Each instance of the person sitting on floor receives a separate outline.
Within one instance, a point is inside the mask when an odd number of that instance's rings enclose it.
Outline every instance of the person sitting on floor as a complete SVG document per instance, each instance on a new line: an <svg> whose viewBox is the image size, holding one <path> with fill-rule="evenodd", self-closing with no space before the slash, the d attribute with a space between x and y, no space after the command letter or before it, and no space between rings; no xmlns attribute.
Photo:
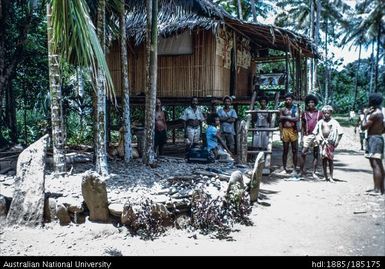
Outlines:
<svg viewBox="0 0 385 269"><path fill-rule="evenodd" d="M207 149L209 153L209 160L212 161L217 160L218 158L230 160L231 158L230 151L222 139L220 130L218 128L220 121L218 114L214 113L212 113L208 115L207 122L208 126L206 130L206 135ZM227 153L222 149L224 148L229 153ZM224 158L221 157L224 156Z"/></svg>

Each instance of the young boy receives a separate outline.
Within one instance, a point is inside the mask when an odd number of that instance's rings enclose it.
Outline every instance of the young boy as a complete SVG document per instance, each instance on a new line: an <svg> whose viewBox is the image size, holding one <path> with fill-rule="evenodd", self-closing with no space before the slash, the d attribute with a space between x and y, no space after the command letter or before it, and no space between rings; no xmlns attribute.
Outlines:
<svg viewBox="0 0 385 269"><path fill-rule="evenodd" d="M327 105L322 108L322 112L325 118L319 121L313 131L313 134L316 135L316 139L321 148L321 155L323 167L324 175L326 181L334 182L333 175L334 163L333 165L334 154L334 150L338 145L343 135L343 131L339 123L334 119L332 117L333 108L329 105ZM328 177L327 172L327 166L329 163L330 177Z"/></svg>
<svg viewBox="0 0 385 269"><path fill-rule="evenodd" d="M316 174L318 161L319 157L319 147L315 139L315 135L312 133L315 127L319 120L323 119L323 113L317 110L316 106L318 103L318 98L315 96L310 94L305 97L305 104L306 108L301 117L302 128L301 129L303 140L303 144L300 161L300 166L301 176L305 178L305 168L306 156L309 150L309 149L313 149L313 171L312 176L315 180L319 179Z"/></svg>

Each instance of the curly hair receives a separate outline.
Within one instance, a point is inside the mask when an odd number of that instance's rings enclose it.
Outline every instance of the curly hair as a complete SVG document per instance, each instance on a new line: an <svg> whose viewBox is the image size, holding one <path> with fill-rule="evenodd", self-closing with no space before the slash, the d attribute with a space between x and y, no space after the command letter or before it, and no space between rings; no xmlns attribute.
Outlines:
<svg viewBox="0 0 385 269"><path fill-rule="evenodd" d="M219 116L217 113L210 113L207 117L207 124L210 125L214 125L215 123L215 119L220 117Z"/></svg>
<svg viewBox="0 0 385 269"><path fill-rule="evenodd" d="M305 105L309 105L307 104L311 101L314 101L315 105L319 104L318 103L318 98L315 96L311 94L310 94L306 96L305 101Z"/></svg>
<svg viewBox="0 0 385 269"><path fill-rule="evenodd" d="M285 99L288 98L294 99L294 95L290 92L288 93L286 93L284 97Z"/></svg>
<svg viewBox="0 0 385 269"><path fill-rule="evenodd" d="M268 100L268 97L264 95L262 95L258 97L258 102L262 102L260 101L265 100L267 104Z"/></svg>
<svg viewBox="0 0 385 269"><path fill-rule="evenodd" d="M373 93L369 95L369 106L377 107L381 106L382 102L383 102L383 98L381 94L377 93Z"/></svg>

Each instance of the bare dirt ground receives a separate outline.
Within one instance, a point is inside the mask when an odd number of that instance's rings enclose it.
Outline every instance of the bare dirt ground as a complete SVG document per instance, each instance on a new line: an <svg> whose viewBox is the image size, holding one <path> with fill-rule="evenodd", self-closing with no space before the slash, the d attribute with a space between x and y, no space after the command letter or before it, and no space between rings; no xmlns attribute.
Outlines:
<svg viewBox="0 0 385 269"><path fill-rule="evenodd" d="M363 157L363 152L359 150L358 136L354 135L352 128L345 128L345 133L335 157L335 173L336 183L307 179L299 181L285 181L282 176L274 175L264 178L261 186L264 205L255 204L250 216L254 226L236 225L231 235L234 240L230 241L216 239L198 232L171 228L162 236L152 241L145 241L130 235L124 227L117 228L110 224L100 224L88 222L78 225L60 226L56 223L51 223L39 228L26 228L22 227L2 228L0 232L0 256L23 255L51 256L60 255L82 256L87 255L206 255L295 256L311 255L322 256L328 255L345 256L385 256L385 209L384 196L370 196L364 191L373 186L371 169L368 160ZM275 164L280 164L279 153L275 159Z"/></svg>

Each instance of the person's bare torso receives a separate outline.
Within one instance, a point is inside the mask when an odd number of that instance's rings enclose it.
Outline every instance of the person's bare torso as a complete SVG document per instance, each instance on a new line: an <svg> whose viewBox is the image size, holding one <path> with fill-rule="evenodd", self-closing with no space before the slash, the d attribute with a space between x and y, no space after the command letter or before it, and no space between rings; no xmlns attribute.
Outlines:
<svg viewBox="0 0 385 269"><path fill-rule="evenodd" d="M383 124L384 117L382 111L378 108L377 108L370 114L369 115L369 119L367 119L373 122L373 123L368 129L368 135L381 135L383 132L384 125Z"/></svg>
<svg viewBox="0 0 385 269"><path fill-rule="evenodd" d="M328 138L331 131L331 125L329 123L331 122L329 121L330 122L324 121L323 120L321 128L322 130L322 134L324 138Z"/></svg>
<svg viewBox="0 0 385 269"><path fill-rule="evenodd" d="M292 111L291 113L292 107L288 108L286 107L284 108L283 108L281 113L282 113L283 116L292 116ZM289 128L293 127L294 123L288 120L284 120L282 123L282 126L285 128Z"/></svg>
<svg viewBox="0 0 385 269"><path fill-rule="evenodd" d="M156 111L156 117L155 126L157 131L162 131L166 129L166 126L165 115L163 111Z"/></svg>

